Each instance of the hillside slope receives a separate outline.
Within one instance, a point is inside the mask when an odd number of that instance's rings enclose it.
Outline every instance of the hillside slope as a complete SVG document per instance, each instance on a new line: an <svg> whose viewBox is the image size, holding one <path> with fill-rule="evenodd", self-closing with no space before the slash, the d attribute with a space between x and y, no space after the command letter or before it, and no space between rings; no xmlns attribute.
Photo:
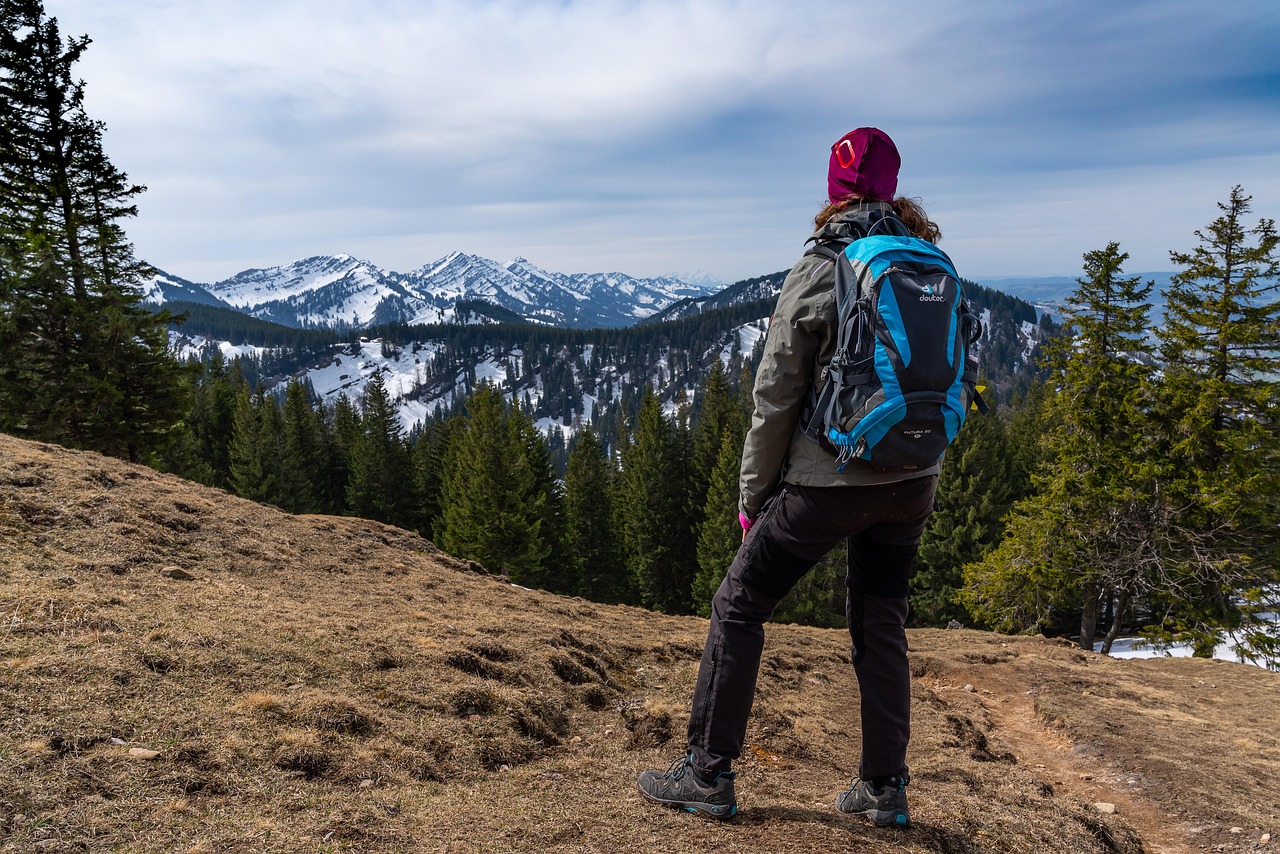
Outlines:
<svg viewBox="0 0 1280 854"><path fill-rule="evenodd" d="M881 831L836 813L829 804L857 762L856 694L843 632L771 626L739 787L740 818L720 824L646 803L633 788L635 775L677 756L706 622L569 599L511 586L403 531L359 519L291 515L116 460L0 436L0 809L0 851L638 851L1151 852L1271 850L1262 834L1280 831L1280 675L1242 665L1202 660L1113 661L1050 641L960 630L911 633L915 710L911 830Z"/></svg>

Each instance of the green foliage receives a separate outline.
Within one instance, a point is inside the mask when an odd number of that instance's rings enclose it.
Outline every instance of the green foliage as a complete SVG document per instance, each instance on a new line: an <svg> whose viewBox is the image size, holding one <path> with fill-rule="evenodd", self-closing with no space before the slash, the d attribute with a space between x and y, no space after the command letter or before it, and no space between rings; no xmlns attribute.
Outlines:
<svg viewBox="0 0 1280 854"><path fill-rule="evenodd" d="M977 618L999 626L1027 630L1041 625L1055 606L1063 605L1078 590L1083 595L1080 644L1092 648L1099 598L1121 589L1131 594L1141 583L1133 550L1151 533L1142 526L1154 518L1148 506L1152 498L1144 461L1148 448L1141 429L1150 396L1150 349L1145 336L1151 285L1121 274L1126 257L1113 242L1104 249L1084 254L1084 273L1067 304L1074 335L1055 341L1048 356L1057 393L1048 400L1042 446L1045 462L1036 477L1037 495L1019 502L1001 547L964 571L969 588L963 600Z"/></svg>
<svg viewBox="0 0 1280 854"><path fill-rule="evenodd" d="M443 478L442 547L454 554L479 561L491 571L517 581L541 579L549 550L541 531L548 495L539 492L536 474L523 451L519 431L497 389L487 384L480 384L467 401L467 422L451 440Z"/></svg>
<svg viewBox="0 0 1280 854"><path fill-rule="evenodd" d="M412 478L405 475L410 472L408 449L403 436L396 410L392 405L381 374L376 374L366 385L363 403L360 430L350 448L350 473L347 485L347 508L353 515L379 520L404 527L409 524Z"/></svg>
<svg viewBox="0 0 1280 854"><path fill-rule="evenodd" d="M458 416L447 418L432 419L422 430L413 446L412 458L414 487L417 498L417 529L430 539L437 542L443 534L443 479L452 441L459 431L465 427L464 419Z"/></svg>
<svg viewBox="0 0 1280 854"><path fill-rule="evenodd" d="M282 508L294 513L311 512L320 505L324 482L325 454L321 415L313 408L308 387L299 381L291 379L286 385L283 419L283 442L280 504Z"/></svg>
<svg viewBox="0 0 1280 854"><path fill-rule="evenodd" d="M1222 215L1196 234L1198 245L1189 252L1170 252L1173 262L1183 268L1165 294L1167 305L1164 327L1156 331L1166 369L1156 405L1161 429L1156 435L1163 461L1158 470L1168 505L1166 526L1171 529L1166 575L1180 597L1166 621L1177 630L1203 639L1207 649L1221 627L1240 628L1245 638L1256 637L1260 612L1275 609L1274 597L1280 577L1280 504L1275 497L1280 487L1280 304L1275 296L1280 285L1279 238L1273 221L1262 217L1252 229L1244 224L1252 202L1238 185L1218 207ZM1271 590L1273 601L1242 595L1242 590ZM1265 644L1245 644L1259 651Z"/></svg>
<svg viewBox="0 0 1280 854"><path fill-rule="evenodd" d="M702 616L710 616L711 601L735 556L742 540L742 531L738 518L739 478L742 450L745 430L739 417L726 424L722 432L716 463L711 473L705 501L705 518L701 525L697 543L698 568L691 585L693 611Z"/></svg>
<svg viewBox="0 0 1280 854"><path fill-rule="evenodd" d="M642 399L632 442L623 456L619 499L628 564L639 590L642 603L667 613L688 613L691 607L690 589L695 570L694 536L688 518L687 464L676 428L663 415L657 397L647 388Z"/></svg>
<svg viewBox="0 0 1280 854"><path fill-rule="evenodd" d="M125 457L137 463L170 442L188 405L189 380L168 350L167 326L178 319L167 312L155 314L139 306L137 287L149 269L135 258L120 223L137 212L132 198L144 191L113 166L102 148L103 124L90 119L83 109L84 85L71 71L89 44L87 37L62 41L56 21L45 16L40 0L9 0L0 7L0 214L0 430Z"/></svg>
<svg viewBox="0 0 1280 854"><path fill-rule="evenodd" d="M591 428L583 429L569 458L564 483L565 544L568 564L575 582L574 593L594 601L617 603L634 601L631 579L626 569L613 506L613 471L602 445Z"/></svg>
<svg viewBox="0 0 1280 854"><path fill-rule="evenodd" d="M1214 223L1196 233L1199 243L1191 252L1170 252L1181 270L1166 293L1165 323L1155 330L1161 371L1157 375L1146 315L1147 287L1119 273L1124 257L1115 244L1085 256L1085 275L1070 304L1074 338L1051 353L1052 387L1030 425L1044 437L1031 459L1039 458L1036 493L1015 505L1004 541L984 559L966 566L963 600L975 617L1001 630L1028 630L1053 624L1067 613L1079 613L1081 646L1090 646L1103 604L1115 613L1103 645L1105 650L1127 618L1158 644L1189 639L1196 655L1210 655L1215 645L1231 636L1242 655L1275 667L1276 633L1259 615L1276 610L1280 467L1277 390L1280 377L1280 313L1276 232L1271 219L1244 226L1251 199L1235 186Z"/></svg>
<svg viewBox="0 0 1280 854"><path fill-rule="evenodd" d="M1000 542L1004 531L1003 519L1013 504L1030 490L1029 470L1021 467L1019 457L1015 452L1009 419L996 411L983 416L969 418L944 458L936 499L936 508L923 534L917 558L911 598L913 622L924 625L945 626L952 620L967 621L968 615L956 596L963 585L963 567L979 560Z"/></svg>

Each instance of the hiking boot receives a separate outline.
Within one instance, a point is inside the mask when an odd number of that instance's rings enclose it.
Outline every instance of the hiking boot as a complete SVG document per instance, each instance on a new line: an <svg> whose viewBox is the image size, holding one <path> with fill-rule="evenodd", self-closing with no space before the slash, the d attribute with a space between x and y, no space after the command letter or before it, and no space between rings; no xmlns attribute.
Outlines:
<svg viewBox="0 0 1280 854"><path fill-rule="evenodd" d="M905 788L909 781L909 775L905 770L898 775L872 780L864 780L854 776L849 789L836 796L835 807L842 813L864 816L872 820L876 826L883 827L893 826L904 827L909 826L909 815Z"/></svg>
<svg viewBox="0 0 1280 854"><path fill-rule="evenodd" d="M650 800L678 807L690 812L701 812L725 820L735 815L737 810L734 788L735 772L723 772L709 783L702 781L695 772L690 756L686 755L672 763L666 772L646 771L639 776L637 784L641 792Z"/></svg>

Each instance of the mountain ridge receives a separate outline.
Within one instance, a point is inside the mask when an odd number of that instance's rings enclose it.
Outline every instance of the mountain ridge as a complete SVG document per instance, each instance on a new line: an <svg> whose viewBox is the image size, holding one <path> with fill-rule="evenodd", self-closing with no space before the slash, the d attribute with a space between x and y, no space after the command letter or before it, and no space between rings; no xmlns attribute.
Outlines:
<svg viewBox="0 0 1280 854"><path fill-rule="evenodd" d="M141 285L142 298L154 303L177 300L223 306L287 326L307 328L361 328L392 322L416 324L452 321L458 300L486 300L533 323L579 328L628 326L682 299L709 295L719 284L685 282L672 277L640 278L617 272L568 274L545 271L521 256L504 263L457 251L404 273L387 270L348 254L312 256L274 267L251 268L211 284L197 284L159 269Z"/></svg>

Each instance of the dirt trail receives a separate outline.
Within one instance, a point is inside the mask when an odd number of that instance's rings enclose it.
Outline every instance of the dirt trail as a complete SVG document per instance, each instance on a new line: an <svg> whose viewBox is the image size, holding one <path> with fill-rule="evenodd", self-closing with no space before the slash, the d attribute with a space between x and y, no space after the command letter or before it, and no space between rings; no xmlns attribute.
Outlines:
<svg viewBox="0 0 1280 854"><path fill-rule="evenodd" d="M1133 788L1138 779L1122 770L1083 754L1066 734L1045 724L1036 713L1032 694L1015 680L1009 680L993 693L983 692L979 699L994 724L994 735L1012 751L1023 768L1030 768L1059 795L1074 796L1087 803L1110 803L1141 838L1148 854L1190 854L1194 849L1188 840L1188 831L1176 823L1163 807Z"/></svg>

